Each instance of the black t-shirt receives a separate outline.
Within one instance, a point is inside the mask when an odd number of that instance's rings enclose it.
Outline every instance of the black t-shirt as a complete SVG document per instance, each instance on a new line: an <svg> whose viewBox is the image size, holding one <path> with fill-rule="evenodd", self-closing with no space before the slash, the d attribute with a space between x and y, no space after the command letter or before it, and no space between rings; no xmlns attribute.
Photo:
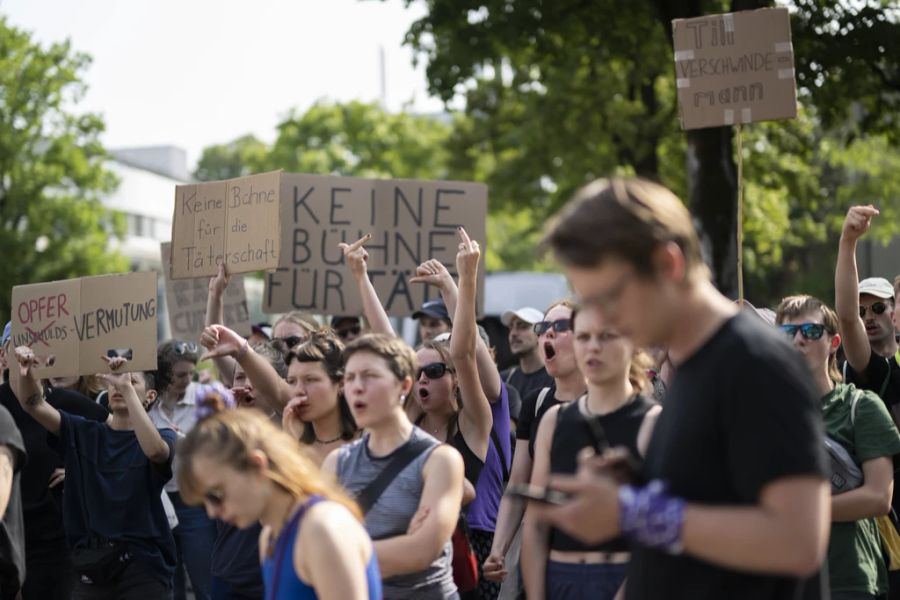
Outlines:
<svg viewBox="0 0 900 600"><path fill-rule="evenodd" d="M884 357L871 350L868 362L862 373L856 372L849 363L845 364L844 372L848 383L853 383L856 387L873 391L880 395L894 418L895 422L900 422L900 364L895 356Z"/></svg>
<svg viewBox="0 0 900 600"><path fill-rule="evenodd" d="M29 460L22 473L22 500L28 561L37 560L58 560L61 552L67 552L62 519L62 484L49 489L49 482L54 469L63 467L63 461L58 451L58 438L52 435L23 409L8 384L0 385L0 404L8 410L21 433ZM74 391L59 389L52 391L47 397L47 402L53 407L97 421L105 421L108 415L106 410L90 399Z"/></svg>
<svg viewBox="0 0 900 600"><path fill-rule="evenodd" d="M787 477L813 475L828 478L823 440L824 430L812 379L802 359L776 331L743 314L730 319L676 371L644 461L644 477L666 481L672 494L695 504L734 506L756 504L765 485ZM732 570L686 555L675 556L635 544L628 575L627 596L629 600L662 598L691 600L710 599L749 600L794 599L804 586L800 579Z"/></svg>
<svg viewBox="0 0 900 600"><path fill-rule="evenodd" d="M501 376L508 386L516 389L523 400L533 392L554 385L554 381L543 366L539 369L530 373L526 373L518 366L514 366L502 372ZM511 404L511 417L518 419L518 412L513 413Z"/></svg>
<svg viewBox="0 0 900 600"><path fill-rule="evenodd" d="M20 482L22 470L26 463L26 452L22 436L9 411L0 406L0 446L6 446L12 451L14 464L14 473L7 507L0 523L0 599L13 598L23 583L26 575L25 562L25 545Z"/></svg>
<svg viewBox="0 0 900 600"><path fill-rule="evenodd" d="M534 391L523 399L521 412L516 431L516 440L528 441L529 454L533 459L534 453L534 447L538 426L543 415L552 407L561 403L555 396L556 388L554 383L552 383L540 406L536 409L537 403L543 388Z"/></svg>
<svg viewBox="0 0 900 600"><path fill-rule="evenodd" d="M259 559L259 549L258 542L262 526L258 522L242 530L217 519L217 536L211 558L211 571L212 575L228 583L232 590L250 597L263 598L264 589Z"/></svg>

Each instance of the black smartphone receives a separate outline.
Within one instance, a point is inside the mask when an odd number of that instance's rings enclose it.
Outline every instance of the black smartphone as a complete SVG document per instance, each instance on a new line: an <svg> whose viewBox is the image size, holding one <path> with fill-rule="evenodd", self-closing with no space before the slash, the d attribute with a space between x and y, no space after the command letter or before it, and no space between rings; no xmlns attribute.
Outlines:
<svg viewBox="0 0 900 600"><path fill-rule="evenodd" d="M131 348L125 349L108 349L107 353L107 357L112 358L121 357L127 360L132 360L133 352Z"/></svg>
<svg viewBox="0 0 900 600"><path fill-rule="evenodd" d="M564 505L570 500L570 496L560 491L549 488L540 487L527 484L518 484L508 486L505 494L515 498L530 500L553 505Z"/></svg>

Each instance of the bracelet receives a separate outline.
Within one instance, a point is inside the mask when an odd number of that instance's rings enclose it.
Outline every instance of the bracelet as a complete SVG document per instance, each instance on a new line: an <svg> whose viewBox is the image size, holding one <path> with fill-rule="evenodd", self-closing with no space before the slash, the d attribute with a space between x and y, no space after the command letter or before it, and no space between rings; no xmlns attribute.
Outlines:
<svg viewBox="0 0 900 600"><path fill-rule="evenodd" d="M631 538L648 547L659 549L671 554L679 554L683 551L682 535L684 519L685 500L667 494L665 483L659 480L654 480L642 488L627 485L619 487L619 513L620 527L624 536Z"/></svg>
<svg viewBox="0 0 900 600"><path fill-rule="evenodd" d="M239 361L247 354L249 348L249 344L247 340L244 340L243 344L236 354L235 359Z"/></svg>

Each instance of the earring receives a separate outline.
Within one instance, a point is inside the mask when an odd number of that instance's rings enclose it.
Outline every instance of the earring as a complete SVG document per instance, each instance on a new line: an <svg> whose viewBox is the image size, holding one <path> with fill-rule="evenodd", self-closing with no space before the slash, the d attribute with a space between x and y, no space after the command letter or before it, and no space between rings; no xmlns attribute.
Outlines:
<svg viewBox="0 0 900 600"><path fill-rule="evenodd" d="M400 400L401 404L404 404L405 402L406 395L404 394L400 394Z"/></svg>

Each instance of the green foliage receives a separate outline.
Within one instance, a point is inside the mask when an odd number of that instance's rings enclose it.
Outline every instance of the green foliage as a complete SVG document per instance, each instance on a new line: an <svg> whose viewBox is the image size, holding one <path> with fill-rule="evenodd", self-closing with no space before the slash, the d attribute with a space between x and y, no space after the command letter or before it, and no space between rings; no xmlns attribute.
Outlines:
<svg viewBox="0 0 900 600"><path fill-rule="evenodd" d="M5 17L0 16L0 221L3 231L0 248L5 260L0 261L0 315L9 315L11 290L14 285L127 270L127 261L108 250L110 236L124 234L124 220L103 207L99 198L116 188L115 176L102 165L107 156L99 141L104 125L98 114L74 114L68 109L82 97L85 88L79 77L90 61L87 56L73 51L69 42L40 46L29 35L10 26Z"/></svg>
<svg viewBox="0 0 900 600"><path fill-rule="evenodd" d="M193 176L200 181L214 181L232 178L260 172L265 170L265 162L268 152L268 146L254 136L248 134L229 143L210 146L204 149Z"/></svg>

